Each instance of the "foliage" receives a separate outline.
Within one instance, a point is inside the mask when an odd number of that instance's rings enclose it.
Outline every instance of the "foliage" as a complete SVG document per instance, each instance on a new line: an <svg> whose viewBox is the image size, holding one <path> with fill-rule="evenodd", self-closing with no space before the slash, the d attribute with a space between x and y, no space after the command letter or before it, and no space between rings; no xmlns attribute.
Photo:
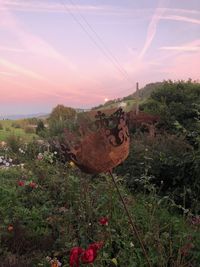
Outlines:
<svg viewBox="0 0 200 267"><path fill-rule="evenodd" d="M51 136L57 136L62 134L64 129L65 128L69 125L73 124L74 121L76 117L76 112L73 108L62 106L64 105L57 105L52 111L50 115L48 120L49 124L49 131Z"/></svg>
<svg viewBox="0 0 200 267"><path fill-rule="evenodd" d="M178 204L182 205L186 208L190 208L194 213L198 213L200 210L200 185L199 174L200 170L199 157L199 151L194 150L183 137L178 137L174 135L158 135L153 139L144 134L139 134L132 137L133 140L131 145L129 157L117 170L118 174L125 175L128 187L134 192L141 191L143 192L145 179L146 178L150 179L150 184L155 185L159 190L159 194L163 196L168 195ZM159 187L162 183L162 188Z"/></svg>
<svg viewBox="0 0 200 267"><path fill-rule="evenodd" d="M0 131L0 141L7 141L5 140L9 137L7 136L13 135L17 136L21 138L26 142L27 141L31 141L32 139L33 138L37 136L34 134L29 133L25 133L24 129L26 124L22 124L21 120L17 121L7 120L2 120L0 123L2 124L3 128L4 129ZM18 126L20 125L20 128L15 126L19 125ZM7 132L6 129L9 129Z"/></svg>
<svg viewBox="0 0 200 267"><path fill-rule="evenodd" d="M23 169L13 168L8 171L0 170L1 183L0 192L0 212L1 218L0 222L1 232L0 236L1 244L0 254L2 263L8 262L10 258L15 257L16 264L8 266L22 266L20 262L29 266L39 266L38 264L49 266L46 260L46 256L57 257L65 267L69 267L69 253L72 247L77 246L86 247L91 243L97 241L104 241L104 245L95 262L95 267L112 266L111 262L117 262L118 266L146 266L138 241L129 234L129 226L116 191L113 186L109 177L103 175L92 179L73 168L69 165L65 166L55 161L53 164L45 160L36 159L26 164ZM154 195L138 195L134 197L124 189L122 180L118 177L118 182L121 191L124 196L129 209L134 217L143 239L146 244L150 258L154 266L183 266L188 263L196 266L199 261L199 233L181 216L176 214L172 208L167 208L166 201L158 198ZM99 225L99 219L105 216L108 218L108 225ZM191 244L185 254L181 251L189 243ZM34 187L29 185L35 183Z"/></svg>
<svg viewBox="0 0 200 267"><path fill-rule="evenodd" d="M45 130L44 122L41 120L40 119L37 123L36 134L40 135L42 131L43 133Z"/></svg>
<svg viewBox="0 0 200 267"><path fill-rule="evenodd" d="M16 153L16 151L17 153L21 145L21 141L20 137L13 135L11 135L7 137L6 142L8 146L12 151Z"/></svg>
<svg viewBox="0 0 200 267"><path fill-rule="evenodd" d="M162 130L166 130L171 133L183 133L187 135L195 132L199 135L200 131L200 84L189 80L187 82L181 81L174 82L170 81L167 81L161 84L157 89L153 91L149 99L140 106L145 112L149 112L160 116L160 121L159 128L162 128Z"/></svg>
<svg viewBox="0 0 200 267"><path fill-rule="evenodd" d="M25 133L31 134L29 133L35 133L35 129L34 128L30 126L26 126L24 129Z"/></svg>

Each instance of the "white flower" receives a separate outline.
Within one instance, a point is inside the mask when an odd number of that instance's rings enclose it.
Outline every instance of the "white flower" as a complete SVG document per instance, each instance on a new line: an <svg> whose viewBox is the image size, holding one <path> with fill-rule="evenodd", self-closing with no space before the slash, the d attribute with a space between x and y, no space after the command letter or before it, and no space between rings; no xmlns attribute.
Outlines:
<svg viewBox="0 0 200 267"><path fill-rule="evenodd" d="M9 161L11 164L13 160L10 158L9 157Z"/></svg>
<svg viewBox="0 0 200 267"><path fill-rule="evenodd" d="M3 161L1 157L0 159L0 163L4 162Z"/></svg>
<svg viewBox="0 0 200 267"><path fill-rule="evenodd" d="M57 151L54 151L55 156L57 153Z"/></svg>
<svg viewBox="0 0 200 267"><path fill-rule="evenodd" d="M6 162L5 166L6 164L6 167L9 167L10 163L8 162Z"/></svg>

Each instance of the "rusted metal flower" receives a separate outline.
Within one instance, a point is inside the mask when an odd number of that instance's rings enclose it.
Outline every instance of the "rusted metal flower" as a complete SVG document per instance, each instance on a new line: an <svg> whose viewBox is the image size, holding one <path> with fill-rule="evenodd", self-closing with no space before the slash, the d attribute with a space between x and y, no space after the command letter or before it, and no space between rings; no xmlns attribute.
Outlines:
<svg viewBox="0 0 200 267"><path fill-rule="evenodd" d="M126 113L120 108L112 114L107 116L104 112L98 111L95 117L95 121L87 125L85 123L79 127L79 134L70 133L67 131L65 131L65 140L62 146L63 153L64 153L83 171L87 173L95 174L104 172L108 172L121 163L126 159L129 153L129 147L130 139L128 130L127 123Z"/></svg>

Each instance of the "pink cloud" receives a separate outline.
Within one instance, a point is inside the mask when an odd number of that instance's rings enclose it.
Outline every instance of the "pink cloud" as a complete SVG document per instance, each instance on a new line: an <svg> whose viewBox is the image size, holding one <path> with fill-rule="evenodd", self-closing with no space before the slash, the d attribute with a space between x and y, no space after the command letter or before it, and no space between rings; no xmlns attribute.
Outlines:
<svg viewBox="0 0 200 267"><path fill-rule="evenodd" d="M197 24L200 24L200 20L198 19L188 17L176 15L168 15L166 16L159 17L161 18L159 19L170 20L185 22Z"/></svg>

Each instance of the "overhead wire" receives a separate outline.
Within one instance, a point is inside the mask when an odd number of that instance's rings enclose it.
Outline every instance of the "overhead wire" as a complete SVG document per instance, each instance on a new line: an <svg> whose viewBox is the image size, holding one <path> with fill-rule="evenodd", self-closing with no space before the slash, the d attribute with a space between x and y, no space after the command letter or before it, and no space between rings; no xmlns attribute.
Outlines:
<svg viewBox="0 0 200 267"><path fill-rule="evenodd" d="M131 81L127 72L120 64L117 59L112 53L106 46L103 40L97 33L94 29L82 14L81 15L79 11L79 16L81 17L82 21L84 21L88 28L88 29L85 26L74 14L70 9L64 0L60 0L61 3L66 11L70 14L73 19L81 28L89 38L94 44L103 54L114 66L121 74L125 80L132 84L134 83ZM74 6L74 8L78 10L79 9L77 5L75 3L70 0L69 0L70 4ZM96 39L92 36L95 35ZM93 35L91 34L92 31ZM90 31L88 31L89 28Z"/></svg>
<svg viewBox="0 0 200 267"><path fill-rule="evenodd" d="M103 48L108 54L113 61L124 74L127 78L129 81L129 75L127 71L121 65L119 61L109 48L106 45L103 39L96 31L93 27L88 21L85 17L85 16L80 13L82 12L79 12L79 15L81 18L85 23L101 44ZM80 11L80 9L77 4L73 1L72 0L68 0L76 9Z"/></svg>

